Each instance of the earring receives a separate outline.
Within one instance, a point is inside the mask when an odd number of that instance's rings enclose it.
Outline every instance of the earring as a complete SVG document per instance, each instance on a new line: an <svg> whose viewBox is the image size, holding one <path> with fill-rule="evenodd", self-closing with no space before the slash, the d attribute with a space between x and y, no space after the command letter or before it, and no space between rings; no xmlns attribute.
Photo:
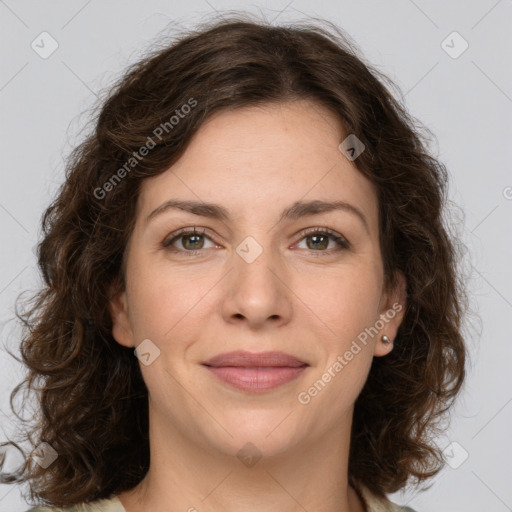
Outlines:
<svg viewBox="0 0 512 512"><path fill-rule="evenodd" d="M385 335L384 334L381 338L383 342L387 344L391 343L391 340Z"/></svg>

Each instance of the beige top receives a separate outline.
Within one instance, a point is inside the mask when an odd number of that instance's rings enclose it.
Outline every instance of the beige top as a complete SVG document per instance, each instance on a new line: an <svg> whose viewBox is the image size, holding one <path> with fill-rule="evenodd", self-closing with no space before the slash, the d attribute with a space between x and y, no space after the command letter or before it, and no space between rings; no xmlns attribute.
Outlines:
<svg viewBox="0 0 512 512"><path fill-rule="evenodd" d="M113 498L94 501L86 505L77 505L72 507L62 508L40 507L32 508L26 512L126 512L120 500L115 496L111 497ZM369 490L364 487L360 487L360 492L368 512L416 512L409 507L397 505L386 499L379 499L372 494Z"/></svg>

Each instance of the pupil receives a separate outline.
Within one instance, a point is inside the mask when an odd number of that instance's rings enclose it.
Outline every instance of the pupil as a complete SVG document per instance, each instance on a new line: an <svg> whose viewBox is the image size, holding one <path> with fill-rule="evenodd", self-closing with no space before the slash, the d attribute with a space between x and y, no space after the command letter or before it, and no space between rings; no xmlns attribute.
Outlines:
<svg viewBox="0 0 512 512"><path fill-rule="evenodd" d="M327 238L325 235L311 235L310 238L316 240L320 238L322 238L324 239L324 243L319 245L317 244L312 246L318 248L318 247L325 248L327 247L325 242Z"/></svg>
<svg viewBox="0 0 512 512"><path fill-rule="evenodd" d="M191 238L196 238L196 242L198 237L199 238L202 235L185 235L185 240L187 240ZM188 245L186 241L184 245L186 248L187 246ZM188 247L194 249L198 247L196 245L196 247L192 246L193 247Z"/></svg>
<svg viewBox="0 0 512 512"><path fill-rule="evenodd" d="M325 235L312 235L307 238L313 240L313 248L327 248L326 241L328 245L327 238ZM194 234L196 235L185 235L184 238L186 242L184 244L185 247L195 249L194 244L198 242L198 239L201 235ZM186 241L191 239L195 239L195 242L192 242L192 247L190 247L190 242ZM317 243L319 239L324 239L323 243ZM202 245L199 246L202 247Z"/></svg>

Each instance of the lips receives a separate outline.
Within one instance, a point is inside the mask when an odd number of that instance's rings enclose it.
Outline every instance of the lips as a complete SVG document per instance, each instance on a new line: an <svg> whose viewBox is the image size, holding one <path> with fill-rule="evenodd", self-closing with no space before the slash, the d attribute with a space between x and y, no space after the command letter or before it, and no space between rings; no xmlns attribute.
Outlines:
<svg viewBox="0 0 512 512"><path fill-rule="evenodd" d="M215 356L203 364L214 376L230 386L246 392L258 393L272 390L295 379L304 372L309 365L295 357L282 352L272 352L252 353L244 351L236 351Z"/></svg>
<svg viewBox="0 0 512 512"><path fill-rule="evenodd" d="M297 368L308 364L291 355L281 352L270 352L252 353L245 351L236 351L218 355L205 362L204 364L211 367L223 367L227 366L234 367L244 367L248 368L261 367L286 367Z"/></svg>

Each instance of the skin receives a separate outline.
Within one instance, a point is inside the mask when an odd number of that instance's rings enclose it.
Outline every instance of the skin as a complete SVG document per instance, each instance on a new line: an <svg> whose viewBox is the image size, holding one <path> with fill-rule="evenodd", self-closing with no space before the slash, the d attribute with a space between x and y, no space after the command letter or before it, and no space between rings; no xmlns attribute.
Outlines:
<svg viewBox="0 0 512 512"><path fill-rule="evenodd" d="M348 482L347 468L354 403L367 378L373 358L385 356L394 348L380 341L384 333L393 341L405 311L405 279L400 275L400 286L387 292L383 289L383 267L379 243L377 194L375 188L337 148L347 135L335 115L314 102L298 101L220 112L201 126L182 158L163 174L144 180L138 199L135 227L126 249L126 288L115 296L110 305L115 340L125 347L135 347L148 338L161 353L149 366L139 363L149 394L151 467L139 486L118 495L127 511L280 511L363 512L364 506ZM201 363L220 353L234 350L262 351L281 350L310 364L296 380L262 394L239 391L217 379ZM306 406L298 401L299 393L308 389L358 337L396 304L403 306L367 343ZM358 217L346 211L336 210L278 223L280 213L297 200L343 200L359 208L367 220L368 232ZM232 217L225 222L173 208L145 223L149 214L168 199L192 200L217 203L228 209ZM250 264L235 251L247 236L255 238L263 252ZM350 248L342 248L330 237L301 234L306 228L329 228L349 240ZM199 239L183 236L166 249L161 244L179 229L195 227L207 230ZM235 454L250 441L262 458L249 468ZM201 252L192 256L185 254L195 248Z"/></svg>

